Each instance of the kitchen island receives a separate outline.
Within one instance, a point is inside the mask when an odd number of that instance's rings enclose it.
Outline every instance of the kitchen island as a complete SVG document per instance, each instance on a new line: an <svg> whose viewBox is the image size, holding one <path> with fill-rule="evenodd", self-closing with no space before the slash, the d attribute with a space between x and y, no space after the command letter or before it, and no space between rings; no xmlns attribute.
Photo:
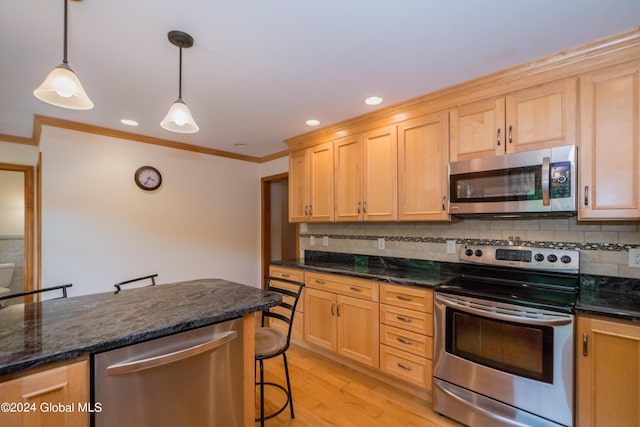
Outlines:
<svg viewBox="0 0 640 427"><path fill-rule="evenodd" d="M256 288L220 279L201 279L122 291L116 295L112 292L32 303L11 305L0 310L0 386L8 379L13 379L25 372L38 371L50 366L89 357L95 354L224 322L233 319L242 318L244 327L245 357L244 381L246 390L247 408L253 410L253 342L254 312L278 305L281 297L277 294L266 292Z"/></svg>

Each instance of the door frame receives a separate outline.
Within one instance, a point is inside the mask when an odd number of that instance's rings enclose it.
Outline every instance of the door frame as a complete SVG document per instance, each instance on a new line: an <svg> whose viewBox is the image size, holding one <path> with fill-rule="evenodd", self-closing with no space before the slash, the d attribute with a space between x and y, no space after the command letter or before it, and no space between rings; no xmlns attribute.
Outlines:
<svg viewBox="0 0 640 427"><path fill-rule="evenodd" d="M271 258L271 235L270 231L271 227L271 186L273 182L288 179L290 173L286 172L261 178L261 286L264 290L267 281L263 278L268 275ZM296 253L299 253L299 225L296 223Z"/></svg>

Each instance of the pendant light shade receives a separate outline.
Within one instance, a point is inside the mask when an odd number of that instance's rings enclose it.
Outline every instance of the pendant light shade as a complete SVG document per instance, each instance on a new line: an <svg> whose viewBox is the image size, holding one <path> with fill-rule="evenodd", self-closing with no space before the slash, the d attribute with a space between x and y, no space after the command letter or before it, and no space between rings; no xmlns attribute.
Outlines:
<svg viewBox="0 0 640 427"><path fill-rule="evenodd" d="M178 133L195 133L199 131L199 129L193 118L191 113L187 106L180 97L171 106L167 114L161 123L161 126L166 130Z"/></svg>
<svg viewBox="0 0 640 427"><path fill-rule="evenodd" d="M67 0L64 0L64 35L63 62L49 73L45 79L33 92L36 97L44 102L63 108L78 110L88 110L95 106L88 96L82 86L78 78L68 64L67 57Z"/></svg>
<svg viewBox="0 0 640 427"><path fill-rule="evenodd" d="M173 103L165 117L160 124L162 128L175 133L195 133L200 130L187 106L183 101L181 93L182 81L182 47L187 48L193 46L193 38L188 34L181 31L170 31L168 34L169 41L174 45L179 47L179 90L178 99Z"/></svg>
<svg viewBox="0 0 640 427"><path fill-rule="evenodd" d="M39 99L47 103L60 107L77 110L87 110L93 108L94 105L85 92L78 78L68 65L63 63L52 70L38 88L35 89L33 93Z"/></svg>

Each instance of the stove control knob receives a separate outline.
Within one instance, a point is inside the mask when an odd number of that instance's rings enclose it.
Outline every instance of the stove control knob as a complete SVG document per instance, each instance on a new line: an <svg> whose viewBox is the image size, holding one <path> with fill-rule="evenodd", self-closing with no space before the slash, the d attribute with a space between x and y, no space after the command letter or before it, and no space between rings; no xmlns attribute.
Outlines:
<svg viewBox="0 0 640 427"><path fill-rule="evenodd" d="M569 264L572 260L570 256L566 255L565 255L560 258L561 262L565 264Z"/></svg>
<svg viewBox="0 0 640 427"><path fill-rule="evenodd" d="M550 255L548 255L547 260L552 263L555 263L558 259L556 255L552 254Z"/></svg>
<svg viewBox="0 0 640 427"><path fill-rule="evenodd" d="M468 256L472 256L473 254L473 250L469 249L466 249L465 251L465 255Z"/></svg>
<svg viewBox="0 0 640 427"><path fill-rule="evenodd" d="M483 254L482 250L478 249L475 251L475 255L478 257L481 257Z"/></svg>
<svg viewBox="0 0 640 427"><path fill-rule="evenodd" d="M544 260L544 255L543 255L540 253L539 253L534 256L535 261L540 262Z"/></svg>

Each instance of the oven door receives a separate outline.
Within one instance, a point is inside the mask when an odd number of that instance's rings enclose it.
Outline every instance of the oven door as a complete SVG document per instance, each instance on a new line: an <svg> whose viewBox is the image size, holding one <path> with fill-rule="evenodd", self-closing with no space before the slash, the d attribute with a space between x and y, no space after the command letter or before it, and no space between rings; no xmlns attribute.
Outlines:
<svg viewBox="0 0 640 427"><path fill-rule="evenodd" d="M492 412L501 418L525 419L530 416L542 418L533 425L572 425L573 415L573 396L574 320L573 315L468 297L440 293L436 292L434 317L435 327L434 372L434 409L446 415L452 406L457 408L453 417L470 425L476 411L485 415ZM468 417L459 419L462 408L468 412ZM497 423L493 425L528 425L528 424ZM501 411L500 401L506 409ZM544 419L554 422L545 424ZM517 410L525 411L519 415ZM489 403L483 404L483 399Z"/></svg>

